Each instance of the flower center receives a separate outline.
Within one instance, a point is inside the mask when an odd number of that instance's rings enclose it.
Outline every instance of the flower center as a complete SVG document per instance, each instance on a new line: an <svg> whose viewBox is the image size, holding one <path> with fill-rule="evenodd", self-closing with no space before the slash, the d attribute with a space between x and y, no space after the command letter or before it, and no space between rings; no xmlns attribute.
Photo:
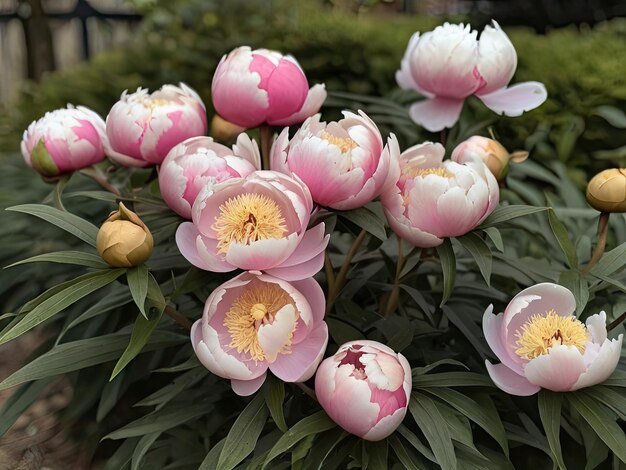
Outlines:
<svg viewBox="0 0 626 470"><path fill-rule="evenodd" d="M173 102L169 100L161 98L151 98L147 97L142 100L142 104L147 108L151 110L157 107L162 106L166 106L172 104L173 104Z"/></svg>
<svg viewBox="0 0 626 470"><path fill-rule="evenodd" d="M415 167L408 166L403 169L402 173L405 177L409 178L424 177L430 175L435 175L447 178L451 178L455 175L443 167L438 167L428 168L424 169Z"/></svg>
<svg viewBox="0 0 626 470"><path fill-rule="evenodd" d="M342 153L347 153L352 149L358 147L358 144L354 140L350 138L338 137L331 134L326 131L323 131L320 136L320 137L328 142L333 145L338 147Z"/></svg>
<svg viewBox="0 0 626 470"><path fill-rule="evenodd" d="M272 324L278 311L286 305L290 304L296 307L293 299L281 288L276 284L267 283L260 285L245 288L240 296L235 299L225 317L223 324L226 328L231 338L230 347L236 349L238 353L248 353L254 361L266 361L266 356L259 342L257 333L260 326L266 324ZM280 352L289 355L294 329ZM299 314L296 309L296 317Z"/></svg>
<svg viewBox="0 0 626 470"><path fill-rule="evenodd" d="M267 196L253 193L245 193L229 199L219 206L220 214L216 218L212 228L216 233L216 237L218 241L217 248L220 253L227 253L231 241L248 245L255 241L269 239L279 239L283 237L287 229L284 218L278 204Z"/></svg>
<svg viewBox="0 0 626 470"><path fill-rule="evenodd" d="M559 345L574 346L583 354L585 350L585 346L589 336L584 324L572 316L562 316L557 314L555 310L550 310L543 314L533 315L516 333L518 349L515 351L518 356L530 360L542 355L547 354L550 348Z"/></svg>

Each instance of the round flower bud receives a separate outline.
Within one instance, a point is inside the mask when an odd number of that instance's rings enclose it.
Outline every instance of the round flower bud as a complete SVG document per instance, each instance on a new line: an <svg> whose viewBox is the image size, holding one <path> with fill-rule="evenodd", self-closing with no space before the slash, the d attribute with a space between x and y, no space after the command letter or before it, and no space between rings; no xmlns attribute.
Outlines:
<svg viewBox="0 0 626 470"><path fill-rule="evenodd" d="M626 212L626 169L611 168L603 171L597 174L592 178L587 187L586 198L588 203L594 208L602 212Z"/></svg>
<svg viewBox="0 0 626 470"><path fill-rule="evenodd" d="M102 225L97 235L96 247L103 260L113 267L134 267L146 261L151 255L154 243L152 235L147 227L136 214L128 209L120 202L118 211L114 211Z"/></svg>
<svg viewBox="0 0 626 470"><path fill-rule="evenodd" d="M215 113L211 123L211 136L220 142L228 143L234 141L238 135L245 131L245 128L228 121L227 121Z"/></svg>
<svg viewBox="0 0 626 470"><path fill-rule="evenodd" d="M480 160L485 164L498 181L504 180L508 174L511 155L504 146L496 140L480 136L473 136L468 139L457 146L452 153L451 159L459 163L463 163Z"/></svg>

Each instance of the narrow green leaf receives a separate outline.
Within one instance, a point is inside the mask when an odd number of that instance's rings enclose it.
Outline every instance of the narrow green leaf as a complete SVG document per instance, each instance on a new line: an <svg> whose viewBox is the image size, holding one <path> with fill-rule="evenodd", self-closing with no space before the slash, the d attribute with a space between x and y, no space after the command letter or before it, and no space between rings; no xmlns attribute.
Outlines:
<svg viewBox="0 0 626 470"><path fill-rule="evenodd" d="M429 443L438 463L443 470L456 470L457 466L457 461L453 443L447 426L443 426L444 420L433 400L432 400L424 394L413 392L409 404L409 410L417 424L423 433Z"/></svg>
<svg viewBox="0 0 626 470"><path fill-rule="evenodd" d="M205 458L200 465L199 470L213 470L217 469L218 461L225 443L225 438L214 445L207 454Z"/></svg>
<svg viewBox="0 0 626 470"><path fill-rule="evenodd" d="M555 237L561 249L567 258L569 267L573 269L578 268L578 260L576 250L574 245L570 238L567 230L556 214L553 208L548 209L548 217L550 226Z"/></svg>
<svg viewBox="0 0 626 470"><path fill-rule="evenodd" d="M107 191L75 191L73 192L67 193L64 195L68 198L81 197L110 202L115 204L117 200L117 196L114 194Z"/></svg>
<svg viewBox="0 0 626 470"><path fill-rule="evenodd" d="M130 385L130 380L125 380L125 371L122 371L115 379L106 383L101 393L96 414L96 420L99 424L103 420L119 401L121 395L128 385Z"/></svg>
<svg viewBox="0 0 626 470"><path fill-rule="evenodd" d="M388 443L386 439L380 441L370 442L367 443L367 449L369 456L369 461L368 470L388 470Z"/></svg>
<svg viewBox="0 0 626 470"><path fill-rule="evenodd" d="M254 449L267 420L268 412L263 395L258 393L246 407L236 420L230 430L227 436L218 461L217 470L231 470L246 458Z"/></svg>
<svg viewBox="0 0 626 470"><path fill-rule="evenodd" d="M283 404L285 396L284 382L271 375L267 379L263 389L265 400L271 415L278 428L284 433L288 431L284 416Z"/></svg>
<svg viewBox="0 0 626 470"><path fill-rule="evenodd" d="M323 432L335 427L336 425L326 414L324 411L320 411L301 420L288 430L271 449L265 461L263 468L266 468L271 461L278 456L289 449L307 436Z"/></svg>
<svg viewBox="0 0 626 470"><path fill-rule="evenodd" d="M610 387L602 385L597 385L595 386L586 388L579 393L587 395L612 409L622 420L626 421L626 394L617 391Z"/></svg>
<svg viewBox="0 0 626 470"><path fill-rule="evenodd" d="M188 389L209 374L208 370L203 367L200 367L198 362L196 359L195 363L197 367L192 368L184 373L179 375L171 382L140 401L134 404L135 407L146 406L162 406L172 400L182 392ZM194 354L194 360L196 357Z"/></svg>
<svg viewBox="0 0 626 470"><path fill-rule="evenodd" d="M17 337L35 327L84 297L112 282L124 273L126 269L109 269L86 274L80 276L64 289L56 293L42 302L25 315L18 323L0 338L0 344L5 343Z"/></svg>
<svg viewBox="0 0 626 470"><path fill-rule="evenodd" d="M502 237L500 231L495 227L488 227L484 229L484 231L494 244L497 249L504 254L504 246Z"/></svg>
<svg viewBox="0 0 626 470"><path fill-rule="evenodd" d="M158 430L157 432L150 433L143 436L139 441L133 453L132 457L131 466L131 470L138 470L146 453L150 450L151 447L161 434Z"/></svg>
<svg viewBox="0 0 626 470"><path fill-rule="evenodd" d="M492 267L492 254L489 247L482 238L475 233L471 232L461 237L456 238L466 250L471 254L480 270L482 276L488 286L490 286L490 279Z"/></svg>
<svg viewBox="0 0 626 470"><path fill-rule="evenodd" d="M418 437L404 425L401 423L397 430L414 448L432 462L436 463L436 459L434 455L430 449L420 441Z"/></svg>
<svg viewBox="0 0 626 470"><path fill-rule="evenodd" d="M450 387L469 386L486 387L493 388L494 386L492 381L487 377L481 374L470 372L445 372L436 374L414 375L413 378L413 388L432 387Z"/></svg>
<svg viewBox="0 0 626 470"><path fill-rule="evenodd" d="M443 243L436 248L440 261L443 275L443 294L440 306L444 305L452 293L455 284L456 268L456 260L450 239L445 239Z"/></svg>
<svg viewBox="0 0 626 470"><path fill-rule="evenodd" d="M75 215L49 206L38 204L24 204L7 208L6 210L10 211L23 213L35 216L44 220L60 228L95 247L98 228L89 222Z"/></svg>
<svg viewBox="0 0 626 470"><path fill-rule="evenodd" d="M583 312L589 299L589 286L587 281L580 271L576 270L569 270L561 273L559 277L559 284L569 289L574 295L576 303L576 311L579 316Z"/></svg>
<svg viewBox="0 0 626 470"><path fill-rule="evenodd" d="M543 389L539 392L538 399L538 405L540 417L544 428L554 463L562 470L567 470L562 455L560 439L560 427L562 400L562 394Z"/></svg>
<svg viewBox="0 0 626 470"><path fill-rule="evenodd" d="M595 266L590 271L591 274L598 277L603 276L609 276L626 266L626 241L612 250L604 253L604 254Z"/></svg>
<svg viewBox="0 0 626 470"><path fill-rule="evenodd" d="M350 221L373 235L383 241L387 239L384 221L372 211L364 206L350 211L338 212L339 215Z"/></svg>
<svg viewBox="0 0 626 470"><path fill-rule="evenodd" d="M6 401L0 413L0 436L4 435L20 416L25 411L34 403L43 391L55 378L46 378L22 386L13 393Z"/></svg>
<svg viewBox="0 0 626 470"><path fill-rule="evenodd" d="M583 418L593 429L600 438L615 454L619 459L626 463L626 436L622 430L608 411L603 405L597 403L587 395L580 393L574 392L567 395L570 402Z"/></svg>
<svg viewBox="0 0 626 470"><path fill-rule="evenodd" d="M394 434L391 434L387 439L398 459L401 465L407 470L419 470L419 468L414 461L414 459L410 457L404 445L400 439Z"/></svg>
<svg viewBox="0 0 626 470"><path fill-rule="evenodd" d="M48 262L64 264L79 265L99 269L106 269L110 267L101 259L100 255L78 251L58 251L34 256L14 263L5 267L4 269L29 263L40 262Z"/></svg>
<svg viewBox="0 0 626 470"><path fill-rule="evenodd" d="M626 387L626 372L621 370L616 369L611 376L601 384L605 386L618 387Z"/></svg>
<svg viewBox="0 0 626 470"><path fill-rule="evenodd" d="M430 371L442 365L449 365L458 366L465 369L469 371L469 368L464 364L456 360L452 359L442 359L430 364L422 367L416 367L412 369L412 374L417 375L421 375L426 374Z"/></svg>
<svg viewBox="0 0 626 470"><path fill-rule="evenodd" d="M141 265L128 269L126 274L129 288L134 301L144 318L148 318L145 309L145 301L147 296L149 275L147 264L141 264Z"/></svg>
<svg viewBox="0 0 626 470"><path fill-rule="evenodd" d="M309 453L304 462L304 470L324 470L326 460L332 451L336 448L339 443L349 435L348 433L339 427L336 428L323 433L322 436L314 441L313 451Z"/></svg>
<svg viewBox="0 0 626 470"><path fill-rule="evenodd" d="M478 228L479 229L484 229L492 226L496 226L513 219L548 210L548 207L541 207L521 205L510 205L508 206L501 206L495 209L493 213L488 216Z"/></svg>

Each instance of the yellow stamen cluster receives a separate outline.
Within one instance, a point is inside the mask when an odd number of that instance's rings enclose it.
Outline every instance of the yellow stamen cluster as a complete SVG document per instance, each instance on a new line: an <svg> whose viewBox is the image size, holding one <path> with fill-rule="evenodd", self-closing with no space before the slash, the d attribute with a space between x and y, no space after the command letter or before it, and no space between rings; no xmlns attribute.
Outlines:
<svg viewBox="0 0 626 470"><path fill-rule="evenodd" d="M353 139L349 138L344 138L335 136L331 134L324 130L320 135L321 138L325 140L331 144L336 146L340 149L342 153L347 153L352 149L358 147L358 145Z"/></svg>
<svg viewBox="0 0 626 470"><path fill-rule="evenodd" d="M226 253L232 241L239 243L248 244L258 240L273 239L279 239L283 237L287 229L284 218L278 204L267 196L254 193L245 193L229 199L219 207L220 213L211 228L215 231L218 242L217 246L219 253Z"/></svg>
<svg viewBox="0 0 626 470"><path fill-rule="evenodd" d="M174 103L171 101L166 99L152 98L148 98L143 101L144 106L149 109L153 109L156 107L169 105Z"/></svg>
<svg viewBox="0 0 626 470"><path fill-rule="evenodd" d="M281 288L276 284L267 283L250 287L244 290L241 295L234 300L229 311L225 314L224 324L231 338L230 347L236 349L238 353L248 353L254 361L261 361L267 358L258 340L257 333L259 327L264 324L271 324L277 312L286 305L291 304L296 308L293 299ZM283 355L291 352L290 346L293 335L293 330L286 344L281 351ZM299 314L296 309L296 317Z"/></svg>
<svg viewBox="0 0 626 470"><path fill-rule="evenodd" d="M405 177L411 178L420 177L424 177L428 175L436 175L441 177L450 178L455 175L442 167L429 168L423 169L421 168L408 166L402 172Z"/></svg>
<svg viewBox="0 0 626 470"><path fill-rule="evenodd" d="M583 354L585 350L585 345L588 340L589 335L584 325L573 316L562 316L557 314L555 310L551 310L543 314L533 315L516 333L518 349L515 351L518 356L530 360L542 355L547 354L550 347L561 345L574 346Z"/></svg>

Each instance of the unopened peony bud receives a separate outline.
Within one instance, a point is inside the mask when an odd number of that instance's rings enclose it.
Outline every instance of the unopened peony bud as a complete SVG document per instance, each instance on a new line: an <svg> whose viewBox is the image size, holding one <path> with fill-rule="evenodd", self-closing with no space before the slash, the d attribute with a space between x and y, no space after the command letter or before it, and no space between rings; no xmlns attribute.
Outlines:
<svg viewBox="0 0 626 470"><path fill-rule="evenodd" d="M626 169L613 168L605 170L597 174L592 178L587 187L586 198L590 205L599 211L604 212L626 212Z"/></svg>
<svg viewBox="0 0 626 470"><path fill-rule="evenodd" d="M148 228L135 213L128 209L120 202L118 211L113 212L102 225L98 233L96 243L97 250L105 262L114 267L133 267L145 262L151 255L153 248L153 238Z"/></svg>
<svg viewBox="0 0 626 470"><path fill-rule="evenodd" d="M450 158L458 163L466 163L473 160L479 160L485 163L488 168L498 181L504 180L509 170L509 162L511 159L511 155L505 147L497 141L492 139L480 136L473 136L456 146Z"/></svg>
<svg viewBox="0 0 626 470"><path fill-rule="evenodd" d="M245 131L245 128L230 122L215 114L211 123L211 136L216 140L220 142L229 143L235 140L238 135Z"/></svg>

